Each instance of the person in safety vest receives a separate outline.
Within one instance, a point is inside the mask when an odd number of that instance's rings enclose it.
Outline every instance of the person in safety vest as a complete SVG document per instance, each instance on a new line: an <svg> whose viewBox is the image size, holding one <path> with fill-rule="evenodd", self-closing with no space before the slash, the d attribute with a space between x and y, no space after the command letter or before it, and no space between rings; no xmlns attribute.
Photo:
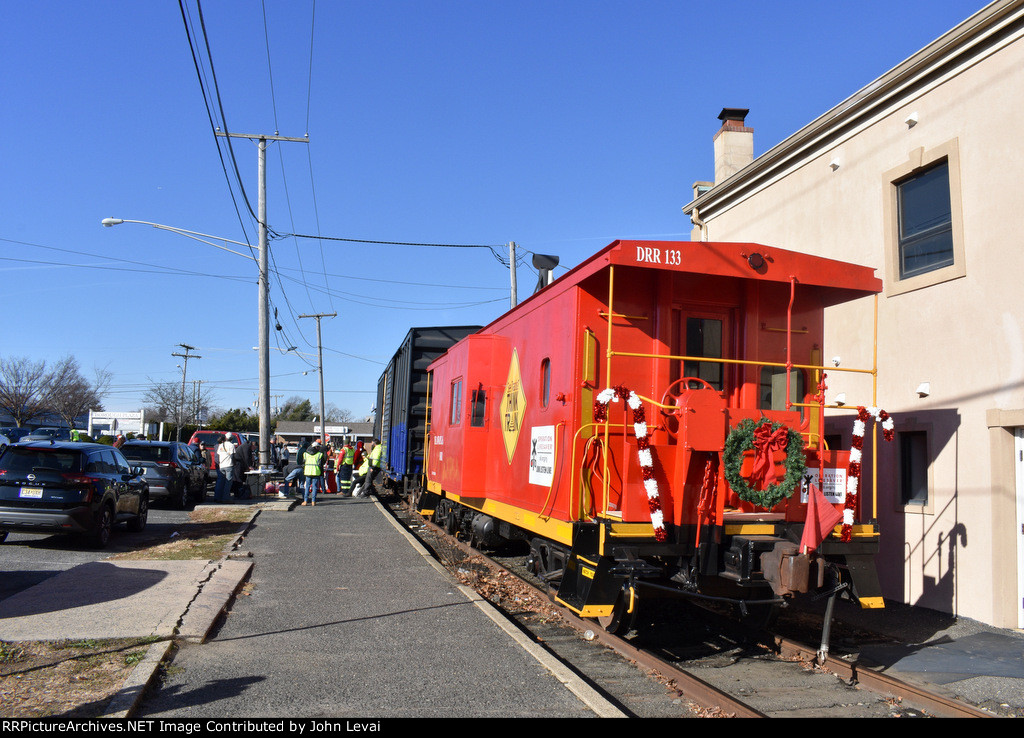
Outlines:
<svg viewBox="0 0 1024 738"><path fill-rule="evenodd" d="M373 484L376 477L379 473L381 467L383 447L380 442L380 440L375 438L371 442L369 451L364 462L367 470L363 475L364 479L357 494L361 497L368 497L374 490ZM362 472L362 466L359 471Z"/></svg>
<svg viewBox="0 0 1024 738"><path fill-rule="evenodd" d="M323 469L325 458L324 452L318 441L314 440L312 444L307 448L303 457L303 473L306 478L302 506L307 505L307 501L315 507L317 493L322 489Z"/></svg>
<svg viewBox="0 0 1024 738"><path fill-rule="evenodd" d="M355 449L350 441L346 441L340 450L337 457L338 470L337 475L339 491L341 495L346 497L351 496L352 478L353 465L355 457Z"/></svg>

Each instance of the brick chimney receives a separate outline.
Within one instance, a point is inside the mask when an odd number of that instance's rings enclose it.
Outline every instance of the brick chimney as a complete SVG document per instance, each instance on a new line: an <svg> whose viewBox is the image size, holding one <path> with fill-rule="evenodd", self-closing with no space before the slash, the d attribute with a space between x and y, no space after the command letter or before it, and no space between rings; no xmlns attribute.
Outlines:
<svg viewBox="0 0 1024 738"><path fill-rule="evenodd" d="M715 185L719 184L753 161L753 129L744 125L745 118L750 110L737 108L723 108L719 116L723 124L714 137Z"/></svg>

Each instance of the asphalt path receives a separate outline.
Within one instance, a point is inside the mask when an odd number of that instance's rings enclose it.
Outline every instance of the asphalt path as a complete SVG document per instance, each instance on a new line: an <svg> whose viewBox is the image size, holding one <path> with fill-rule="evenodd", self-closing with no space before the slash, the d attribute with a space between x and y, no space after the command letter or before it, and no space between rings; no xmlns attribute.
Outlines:
<svg viewBox="0 0 1024 738"><path fill-rule="evenodd" d="M183 644L158 689L146 695L135 717L207 718L430 717L592 717L596 713L463 593L447 573L436 570L372 500L328 497L313 507L296 507L287 512L263 510L242 544L239 555L250 554L255 564L248 587L238 597L221 626L205 644Z"/></svg>
<svg viewBox="0 0 1024 738"><path fill-rule="evenodd" d="M79 565L103 560L115 554L129 552L157 541L169 540L178 527L189 520L188 511L171 509L165 502L159 501L150 506L146 530L139 533L129 533L123 524L116 525L107 548L101 549L92 548L83 538L76 535L11 532L4 543L0 543L0 601L60 573Z"/></svg>

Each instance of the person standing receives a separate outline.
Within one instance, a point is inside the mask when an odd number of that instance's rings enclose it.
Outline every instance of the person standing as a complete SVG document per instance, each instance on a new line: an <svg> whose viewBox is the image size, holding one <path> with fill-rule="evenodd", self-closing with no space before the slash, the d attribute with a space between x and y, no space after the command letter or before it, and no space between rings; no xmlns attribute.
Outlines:
<svg viewBox="0 0 1024 738"><path fill-rule="evenodd" d="M324 486L324 492L333 494L338 492L337 482L335 473L337 454L335 447L336 443L332 441L326 446L325 453Z"/></svg>
<svg viewBox="0 0 1024 738"><path fill-rule="evenodd" d="M236 445L233 457L234 478L232 486L232 492L237 499L247 499L251 498L251 493L246 484L246 473L250 468L250 447L248 442L243 439L240 443Z"/></svg>
<svg viewBox="0 0 1024 738"><path fill-rule="evenodd" d="M352 477L352 472L355 455L355 449L350 441L346 441L338 454L338 470L337 475L339 492L343 497L347 497L351 496Z"/></svg>
<svg viewBox="0 0 1024 738"><path fill-rule="evenodd" d="M383 448L379 440L375 438L370 443L370 447L359 470L356 478L359 480L358 489L353 492L361 497L368 497L373 490L373 484L380 470L381 460Z"/></svg>
<svg viewBox="0 0 1024 738"><path fill-rule="evenodd" d="M307 505L307 501L315 507L317 493L322 489L324 453L317 440L312 443L307 449L303 457L303 473L306 477L302 506Z"/></svg>
<svg viewBox="0 0 1024 738"><path fill-rule="evenodd" d="M228 502L231 496L234 479L235 446L228 435L222 435L216 448L217 470L214 501L220 503Z"/></svg>

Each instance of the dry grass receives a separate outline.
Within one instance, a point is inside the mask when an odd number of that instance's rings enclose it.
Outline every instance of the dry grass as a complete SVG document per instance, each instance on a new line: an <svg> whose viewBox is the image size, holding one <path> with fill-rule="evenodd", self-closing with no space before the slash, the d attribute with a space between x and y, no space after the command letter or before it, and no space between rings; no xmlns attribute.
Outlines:
<svg viewBox="0 0 1024 738"><path fill-rule="evenodd" d="M154 639L126 639L15 643L0 642L0 718L70 717L87 718L101 716L106 705L141 659Z"/></svg>
<svg viewBox="0 0 1024 738"><path fill-rule="evenodd" d="M153 638L43 642L0 642L0 718L68 717L87 718L101 716L106 706L144 655ZM253 513L253 508L245 507L201 507L189 513L189 522L180 526L171 540L163 542L153 541L141 549L113 556L108 560L157 560L218 559Z"/></svg>
<svg viewBox="0 0 1024 738"><path fill-rule="evenodd" d="M237 534L242 524L250 519L253 511L248 506L244 507L207 508L201 507L189 512L190 522L180 526L171 539L165 542L155 542L148 546L113 556L109 560L173 560L216 559L220 557L224 549Z"/></svg>

